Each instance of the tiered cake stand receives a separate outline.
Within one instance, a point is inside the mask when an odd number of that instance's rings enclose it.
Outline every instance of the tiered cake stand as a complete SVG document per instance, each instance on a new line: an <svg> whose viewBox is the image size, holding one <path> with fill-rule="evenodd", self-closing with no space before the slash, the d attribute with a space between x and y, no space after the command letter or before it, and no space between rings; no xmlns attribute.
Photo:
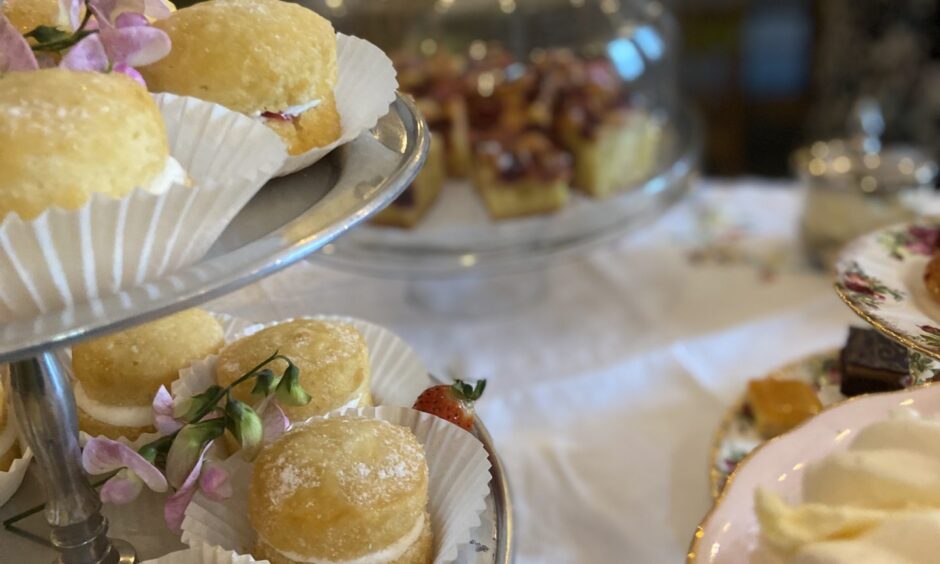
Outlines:
<svg viewBox="0 0 940 564"><path fill-rule="evenodd" d="M100 514L101 502L81 469L75 406L66 370L59 364L53 351L84 339L129 327L217 298L272 274L313 253L390 203L414 178L424 161L429 139L427 127L411 101L400 96L376 127L307 170L270 182L235 219L204 259L174 274L99 300L0 326L0 362L10 363L13 407L23 435L36 460L21 491L0 513L4 517L44 501L51 545L58 551L59 561L66 564L135 563L134 537L119 541L108 538L108 521ZM477 421L477 434L490 454L494 474L483 536L493 563L506 564L512 560L511 509L506 479L485 428ZM55 551L0 530L1 561L8 562L40 562L55 559Z"/></svg>

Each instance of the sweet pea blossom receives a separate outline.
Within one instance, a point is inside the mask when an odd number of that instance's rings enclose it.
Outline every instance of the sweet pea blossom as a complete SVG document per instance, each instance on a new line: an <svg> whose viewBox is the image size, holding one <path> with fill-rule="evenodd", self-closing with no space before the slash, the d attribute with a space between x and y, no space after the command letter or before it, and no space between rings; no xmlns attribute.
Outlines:
<svg viewBox="0 0 940 564"><path fill-rule="evenodd" d="M198 454L194 465L173 495L168 498L164 506L164 519L169 529L175 533L179 533L185 516L185 511L195 495L199 491L210 500L220 501L232 496L232 490L229 478L229 473L216 461L206 459L207 453L211 447L211 443L207 443Z"/></svg>
<svg viewBox="0 0 940 564"><path fill-rule="evenodd" d="M154 398L152 404L152 410L154 414L154 425L160 435L169 435L181 429L184 423L174 415L174 399L166 387L161 385Z"/></svg>
<svg viewBox="0 0 940 564"><path fill-rule="evenodd" d="M119 470L117 474L108 480L101 489L100 495L102 502L118 504L130 503L139 495L144 485L156 492L166 492L168 487L167 481L160 470L129 446L105 437L94 437L88 440L82 452L82 465L86 472L93 475L106 473Z"/></svg>
<svg viewBox="0 0 940 564"><path fill-rule="evenodd" d="M122 12L114 16L116 2L107 0L88 3L88 7L93 12L98 31L82 39L63 56L60 66L72 70L105 72L109 71L120 72L129 76L145 86L142 76L132 67L148 65L161 59L169 53L171 48L169 36L161 30L151 26L145 14L133 12Z"/></svg>
<svg viewBox="0 0 940 564"><path fill-rule="evenodd" d="M26 38L22 36L16 28L4 15L0 14L0 73L12 71L24 71L35 70L39 68L37 60Z"/></svg>

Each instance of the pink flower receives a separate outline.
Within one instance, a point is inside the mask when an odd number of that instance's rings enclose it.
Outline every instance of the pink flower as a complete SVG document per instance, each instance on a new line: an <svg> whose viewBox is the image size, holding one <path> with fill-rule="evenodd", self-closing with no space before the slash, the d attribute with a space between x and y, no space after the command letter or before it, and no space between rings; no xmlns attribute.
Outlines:
<svg viewBox="0 0 940 564"><path fill-rule="evenodd" d="M276 401L266 401L268 402L260 407L263 431L263 437L262 442L265 444L272 442L284 433L290 428L290 420L280 406Z"/></svg>
<svg viewBox="0 0 940 564"><path fill-rule="evenodd" d="M233 495L228 472L215 461L205 459L206 454L211 446L210 442L203 448L198 457L195 464L177 490L166 502L164 508L164 515L165 521L170 530L176 533L180 532L186 509L191 502L197 491L201 491L209 500L220 501Z"/></svg>
<svg viewBox="0 0 940 564"><path fill-rule="evenodd" d="M24 71L35 70L39 68L37 60L28 42L5 16L0 13L0 73L12 71Z"/></svg>
<svg viewBox="0 0 940 564"><path fill-rule="evenodd" d="M148 65L161 59L169 53L171 48L169 36L161 30L150 26L148 19L144 13L128 11L117 11L120 7L118 0L99 0L88 5L94 15L94 24L89 23L88 28L97 28L98 32L85 37L70 49L63 58L60 66L71 70L104 72L113 71L126 74L143 85L143 78L133 67ZM148 10L148 3L141 0L140 5L141 9ZM74 8L70 8L70 18L76 13ZM73 26L81 25L73 20ZM154 0L162 6L162 2Z"/></svg>
<svg viewBox="0 0 940 564"><path fill-rule="evenodd" d="M165 492L168 486L166 479L158 469L132 448L122 443L103 437L95 437L88 440L82 452L82 465L86 472L93 475L106 473L118 470L120 471L105 483L100 492L101 499L103 503L125 504L131 502L139 495L143 485L156 492Z"/></svg>
<svg viewBox="0 0 940 564"><path fill-rule="evenodd" d="M181 429L184 423L174 417L174 402L173 398L165 386L161 386L154 398L152 404L152 408L154 415L154 425L160 435L169 435Z"/></svg>

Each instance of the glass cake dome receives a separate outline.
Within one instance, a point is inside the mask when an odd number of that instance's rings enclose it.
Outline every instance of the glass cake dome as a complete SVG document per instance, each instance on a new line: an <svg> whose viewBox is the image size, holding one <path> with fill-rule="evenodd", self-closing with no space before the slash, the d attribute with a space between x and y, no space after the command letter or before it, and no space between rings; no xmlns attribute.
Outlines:
<svg viewBox="0 0 940 564"><path fill-rule="evenodd" d="M660 214L688 191L688 181L697 166L698 140L695 120L677 95L677 25L660 1L600 0L301 0L333 22L338 31L368 39L384 50L395 61L401 90L414 96L432 131L432 145L425 168L410 188L372 223L325 250L323 260L362 271L408 278L449 277L473 270L513 270L624 231Z"/></svg>

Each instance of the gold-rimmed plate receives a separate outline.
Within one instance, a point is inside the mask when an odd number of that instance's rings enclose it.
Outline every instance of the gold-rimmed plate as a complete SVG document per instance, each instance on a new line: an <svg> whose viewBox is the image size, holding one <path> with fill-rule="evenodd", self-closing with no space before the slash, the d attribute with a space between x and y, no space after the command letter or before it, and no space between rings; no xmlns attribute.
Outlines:
<svg viewBox="0 0 940 564"><path fill-rule="evenodd" d="M875 328L907 347L940 361L940 304L929 295L923 280L924 271L940 240L940 226L933 223L907 223L881 229L853 241L842 253L836 267L837 275L835 286L837 293L854 312Z"/></svg>
<svg viewBox="0 0 940 564"><path fill-rule="evenodd" d="M723 489L728 476L743 458L765 441L758 431L754 420L746 404L746 399L744 393L726 413L719 425L714 437L710 454L709 478L712 497L717 497ZM838 359L839 351L834 349L808 356L789 363L769 373L765 377L805 382L813 387L824 406L846 399L839 390L841 377Z"/></svg>
<svg viewBox="0 0 940 564"><path fill-rule="evenodd" d="M807 465L835 452L845 449L859 429L888 418L900 407L909 407L929 416L940 414L940 386L928 385L896 392L855 397L832 405L791 431L761 444L743 459L728 477L726 486L695 532L687 554L687 563L730 564L744 564L752 562L771 562L763 553L760 559L754 553L761 549L759 527L754 510L754 496L757 488L764 488L779 495L789 503L799 503L802 474Z"/></svg>

